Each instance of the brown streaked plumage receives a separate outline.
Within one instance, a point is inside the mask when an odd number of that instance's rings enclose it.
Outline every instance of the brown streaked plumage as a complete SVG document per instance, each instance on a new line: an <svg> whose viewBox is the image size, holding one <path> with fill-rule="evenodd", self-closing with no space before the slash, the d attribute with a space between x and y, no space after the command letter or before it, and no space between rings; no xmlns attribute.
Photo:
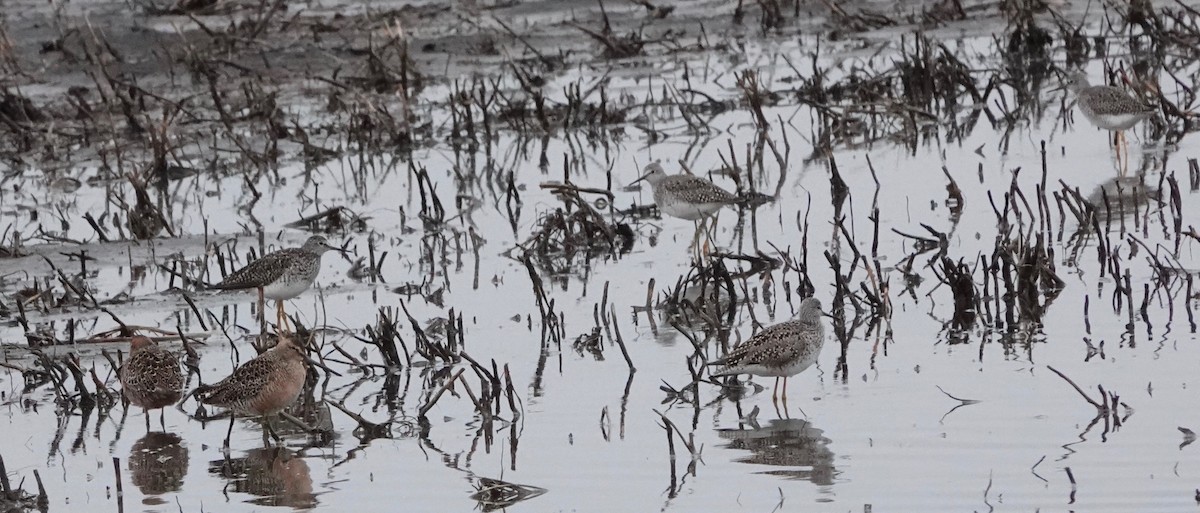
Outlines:
<svg viewBox="0 0 1200 513"><path fill-rule="evenodd" d="M1105 85L1091 85L1086 75L1080 72L1069 75L1065 86L1076 94L1079 107L1087 119L1101 128L1118 131L1129 129L1138 122L1151 116L1157 109L1136 99L1121 88Z"/></svg>
<svg viewBox="0 0 1200 513"><path fill-rule="evenodd" d="M1127 161L1128 153L1124 131L1152 116L1157 109L1135 98L1121 88L1105 85L1091 85L1083 72L1076 72L1066 76L1065 87L1076 95L1079 109L1089 121L1098 127L1115 132L1117 158L1120 162L1123 152Z"/></svg>
<svg viewBox="0 0 1200 513"><path fill-rule="evenodd" d="M154 238L165 228L169 228L164 215L151 199L147 191L145 182L131 173L127 175L135 193L136 203L129 211L127 221L131 232L137 240L146 240Z"/></svg>
<svg viewBox="0 0 1200 513"><path fill-rule="evenodd" d="M285 315L282 301L299 296L313 284L319 272L322 254L327 250L342 251L328 243L324 237L317 235L309 238L302 247L294 248L287 248L267 254L231 274L211 288L226 290L259 289L260 313L263 297L277 301L277 326L284 327Z"/></svg>
<svg viewBox="0 0 1200 513"><path fill-rule="evenodd" d="M184 381L178 358L173 354L161 348L152 340L143 336L134 336L131 340L131 351L128 361L120 368L119 375L123 393L130 403L146 410L146 423L149 430L149 410L162 408L177 403L182 396ZM160 411L160 424L165 424L163 416Z"/></svg>
<svg viewBox="0 0 1200 513"><path fill-rule="evenodd" d="M656 205L661 212L670 216L695 222L694 246L700 252L699 238L708 218L726 206L738 203L738 197L707 179L689 174L667 175L660 162L651 162L644 170L644 175L630 185L643 181L649 182ZM702 253L707 253L708 239L706 238Z"/></svg>
<svg viewBox="0 0 1200 513"><path fill-rule="evenodd" d="M307 373L306 361L294 339L289 336L279 336L277 345L238 367L227 377L215 384L199 386L194 393L201 403L228 409L235 415L268 417L281 411L298 397L304 385ZM270 428L268 420L264 418L264 441Z"/></svg>
<svg viewBox="0 0 1200 513"><path fill-rule="evenodd" d="M711 215L725 206L736 203L738 197L704 178L688 174L667 175L661 164L654 161L645 168L645 174L633 183L637 183L644 180L650 184L655 202L659 209L668 215L692 221L696 221Z"/></svg>
<svg viewBox="0 0 1200 513"><path fill-rule="evenodd" d="M816 362L824 341L824 331L821 319L821 303L815 297L803 299L795 319L767 327L730 351L726 357L707 363L721 368L710 374L714 376L749 374L776 378L773 400L777 399L779 378L784 377L783 399L786 403L787 378L801 373Z"/></svg>

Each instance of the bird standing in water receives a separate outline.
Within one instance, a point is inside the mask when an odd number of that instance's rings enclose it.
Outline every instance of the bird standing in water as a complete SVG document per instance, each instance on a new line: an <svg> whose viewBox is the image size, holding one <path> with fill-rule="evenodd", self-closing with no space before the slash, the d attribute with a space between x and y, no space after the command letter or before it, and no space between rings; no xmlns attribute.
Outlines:
<svg viewBox="0 0 1200 513"><path fill-rule="evenodd" d="M146 413L146 426L148 432L150 427L149 410L160 409L160 425L165 429L164 413L161 409L176 403L181 398L184 384L184 379L178 358L167 350L158 347L157 343L147 337L138 335L131 338L131 351L128 359L118 372L123 394L131 404L142 407Z"/></svg>
<svg viewBox="0 0 1200 513"><path fill-rule="evenodd" d="M310 237L300 248L287 248L267 254L231 274L211 288L226 290L257 289L259 296L259 311L262 316L262 306L264 297L276 301L277 325L280 329L285 329L286 316L283 305L283 301L297 297L314 283L320 269L321 257L328 250L343 252L340 248L330 245L324 237L318 235Z"/></svg>
<svg viewBox="0 0 1200 513"><path fill-rule="evenodd" d="M711 372L711 376L723 376L741 374L775 377L775 386L772 397L774 403L778 399L779 377L784 378L783 403L787 401L787 378L801 373L816 362L824 341L824 330L821 318L821 302L814 297L803 299L796 317L791 320L767 327L733 349L723 358L708 363L709 366L720 366L718 370Z"/></svg>
<svg viewBox="0 0 1200 513"><path fill-rule="evenodd" d="M263 440L266 445L268 432L277 441L281 440L270 426L269 417L281 411L295 401L303 388L307 375L306 360L294 336L280 335L275 346L238 367L227 377L214 385L201 385L192 394L196 396L200 403L228 409L234 415L263 417ZM228 434L225 442L228 447ZM230 432L233 421L231 417Z"/></svg>
<svg viewBox="0 0 1200 513"><path fill-rule="evenodd" d="M1117 159L1120 163L1124 152L1125 158L1122 173L1128 168L1128 148L1124 131L1153 115L1156 109L1134 98L1121 88L1104 85L1092 86L1083 72L1076 72L1069 75L1065 82L1065 87L1076 95L1078 106L1086 118L1095 126L1115 132L1115 140Z"/></svg>
<svg viewBox="0 0 1200 513"><path fill-rule="evenodd" d="M707 218L726 206L737 203L739 197L704 178L688 174L667 175L660 162L651 162L644 170L644 174L629 185L644 181L650 185L655 203L660 211L670 216L696 222L695 242L698 250L700 230ZM707 253L708 240L705 240L705 253Z"/></svg>

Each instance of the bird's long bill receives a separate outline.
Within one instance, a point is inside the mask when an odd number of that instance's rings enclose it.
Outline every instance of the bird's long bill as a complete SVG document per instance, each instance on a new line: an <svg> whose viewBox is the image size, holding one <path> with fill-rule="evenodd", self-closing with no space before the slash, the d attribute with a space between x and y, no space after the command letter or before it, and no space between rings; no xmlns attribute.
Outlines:
<svg viewBox="0 0 1200 513"><path fill-rule="evenodd" d="M629 186L631 186L643 181L651 175L653 173L646 173L640 177L629 184Z"/></svg>

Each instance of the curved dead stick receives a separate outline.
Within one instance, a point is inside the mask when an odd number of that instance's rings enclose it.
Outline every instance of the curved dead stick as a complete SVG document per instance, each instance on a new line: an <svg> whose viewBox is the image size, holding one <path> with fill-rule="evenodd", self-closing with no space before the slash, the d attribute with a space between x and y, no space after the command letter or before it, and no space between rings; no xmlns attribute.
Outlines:
<svg viewBox="0 0 1200 513"><path fill-rule="evenodd" d="M459 368L435 393L425 405L418 411L418 418L424 418L427 412L440 398L447 389L452 386L455 381L459 379L465 370L465 368Z"/></svg>
<svg viewBox="0 0 1200 513"><path fill-rule="evenodd" d="M1101 411L1106 410L1106 407L1097 402L1091 398L1072 380L1056 369L1051 366L1047 365L1047 368L1069 383L1081 396L1096 408Z"/></svg>

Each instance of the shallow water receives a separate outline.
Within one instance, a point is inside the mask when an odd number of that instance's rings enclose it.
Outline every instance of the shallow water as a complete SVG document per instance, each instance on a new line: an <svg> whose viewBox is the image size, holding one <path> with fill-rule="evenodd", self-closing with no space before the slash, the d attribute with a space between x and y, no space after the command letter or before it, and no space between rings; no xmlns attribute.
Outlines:
<svg viewBox="0 0 1200 513"><path fill-rule="evenodd" d="M610 161L617 208L652 202L648 191L624 191L646 162L661 158L672 173L681 159L699 173L716 169L732 143L740 159L755 136L752 117L742 108L711 118L712 135L694 139L680 120L645 114L668 139L652 144L635 128L607 147L589 145L577 134L553 134L545 145L549 168L539 169L541 143L502 132L490 152L513 177L522 201L514 234L497 174L464 186L453 169L473 155L444 146L418 150L410 157L427 168L456 234L472 228L486 240L479 252L424 258L419 196L405 156L377 156L344 156L307 172L302 164L287 165L255 185L265 195L248 211L239 208L250 196L242 176L189 178L174 185L174 227L190 236L138 245L93 244L89 284L99 301L127 293L134 301L110 306L125 323L204 332L165 274L152 266L135 274L127 261L199 260L208 242L235 239L239 257L259 243L247 233L251 216L264 228L267 249L298 244L308 235L282 225L338 204L368 217L376 252L389 252L378 285L346 276L352 262L330 253L324 259L319 289L288 303L304 324L328 326L321 337L378 364L379 353L344 333L375 324L379 308L406 305L420 323L454 310L463 315L466 351L477 360L510 367L523 414L513 427L498 422L490 447L481 437L481 421L467 397L444 395L430 412L427 436L416 436L416 412L428 398L428 367L401 369L395 399L388 398L383 377L344 373L316 391L377 423L394 418L393 439L376 439L361 447L351 433L357 424L336 409L328 413L336 436L327 443L292 432L283 449L262 449L258 424L237 420L227 456L222 450L227 422L195 422L176 410L166 411L166 433L145 434L141 412L116 408L105 418L56 411L49 386L22 394L22 375L7 368L0 372L4 460L9 473L32 482L32 469L40 470L54 511L116 509L114 458L118 458L126 511L260 511L284 507L321 510L472 510L479 477L544 488L547 493L510 507L516 511L795 511L1195 511L1200 461L1176 427L1200 428L1195 379L1200 347L1186 309L1182 279L1158 290L1144 250L1131 255L1130 234L1169 253L1175 238L1152 202L1144 229L1114 222L1110 238L1121 251L1139 307L1146 283L1152 286L1145 312L1127 329L1128 315L1113 306L1114 279L1100 274L1093 235L1071 260L1073 218L1051 245L1064 287L1041 324L1007 332L979 327L960 334L948 330L954 299L919 256L913 271L925 279L908 294L897 266L913 244L891 230L924 235L920 222L949 234L948 257L971 263L993 250L998 232L988 193L999 204L1014 175L1026 195L1042 180L1039 143L1046 141L1049 191L1060 191L1059 179L1087 196L1118 176L1105 136L1076 114L1073 126L1058 124L1062 93L1043 92L1047 116L1015 130L1007 144L985 119L954 142L932 137L911 148L886 142L835 151L837 166L853 196L843 213L861 251L869 253L874 166L879 182L879 253L895 311L882 334L856 329L846 352L846 375L835 372L840 346L831 334L817 366L789 381L789 408L777 412L770 398L771 379L753 379L765 389L735 403L701 382L697 406L664 401L661 385L686 386L691 344L661 319L637 312L652 278L658 295L688 272L692 224L671 218L639 224L632 251L618 258L599 258L569 274L543 277L567 328L564 346L543 345L527 269L505 253L528 237L540 215L562 205L538 184L562 179L564 155L583 154L570 170L573 183L603 188ZM821 252L829 251L848 267L852 251L834 227L827 161L800 162L811 150L812 109L787 104L764 110L777 142L787 129L792 162L783 177L770 156L754 187L777 198L755 210L723 211L715 244L731 252L801 250L798 218L808 215L808 269L818 297L830 306L834 277ZM1187 160L1200 154L1194 135L1162 150L1142 125L1131 139L1131 172L1155 187L1164 173L1179 177L1185 230L1199 205L1200 193L1187 187ZM658 89L688 66L719 97L732 97L732 74L712 62L648 62L613 76L609 89L635 95ZM636 370L631 379L619 349L606 340L603 361L570 349L569 341L593 327L593 310L605 287ZM105 187L85 184L73 195L45 191L42 180L25 173L23 195L6 194L5 212L22 199L48 194L37 210L47 217L58 208L75 214L105 210ZM226 323L244 361L251 352L245 338L257 332L250 295L195 293L198 306ZM1046 366L1055 366L1095 397L1097 383L1121 395L1120 426L1090 425L1097 411ZM32 323L62 332L71 317L82 334L114 326L105 313L75 310L29 314ZM813 39L766 39L738 66L769 67L777 54L804 61ZM763 324L787 318L799 297L782 289L797 276L774 272L773 302L751 304ZM200 350L205 383L225 375L234 363L228 340L218 332ZM689 476L687 448L675 437L676 473L673 477L658 410L694 439L702 460ZM10 291L49 269L38 256L0 261ZM444 307L391 291L402 284L427 282L444 288ZM119 346L89 344L72 348L116 389L115 378L98 351ZM962 190L965 206L956 222L947 207L943 165ZM1200 269L1195 240L1184 239L1175 257L1184 269ZM751 316L739 308L729 340L744 340L754 332ZM368 233L335 236L358 256L367 255ZM63 246L28 247L70 270ZM5 361L28 367L33 361L22 348L5 346ZM967 38L961 46L973 52L989 52L991 38ZM585 69L550 82L549 89L600 73ZM780 89L791 72L776 66L765 85ZM93 231L79 220L62 235L88 239ZM20 343L22 327L9 323L3 340ZM17 213L22 230L38 224ZM1104 349L1089 358L1086 340ZM435 86L424 94L443 98L446 90ZM965 406L945 394L980 401ZM757 422L739 421L757 407ZM750 293L765 285L752 277ZM399 322L411 345L411 328Z"/></svg>

